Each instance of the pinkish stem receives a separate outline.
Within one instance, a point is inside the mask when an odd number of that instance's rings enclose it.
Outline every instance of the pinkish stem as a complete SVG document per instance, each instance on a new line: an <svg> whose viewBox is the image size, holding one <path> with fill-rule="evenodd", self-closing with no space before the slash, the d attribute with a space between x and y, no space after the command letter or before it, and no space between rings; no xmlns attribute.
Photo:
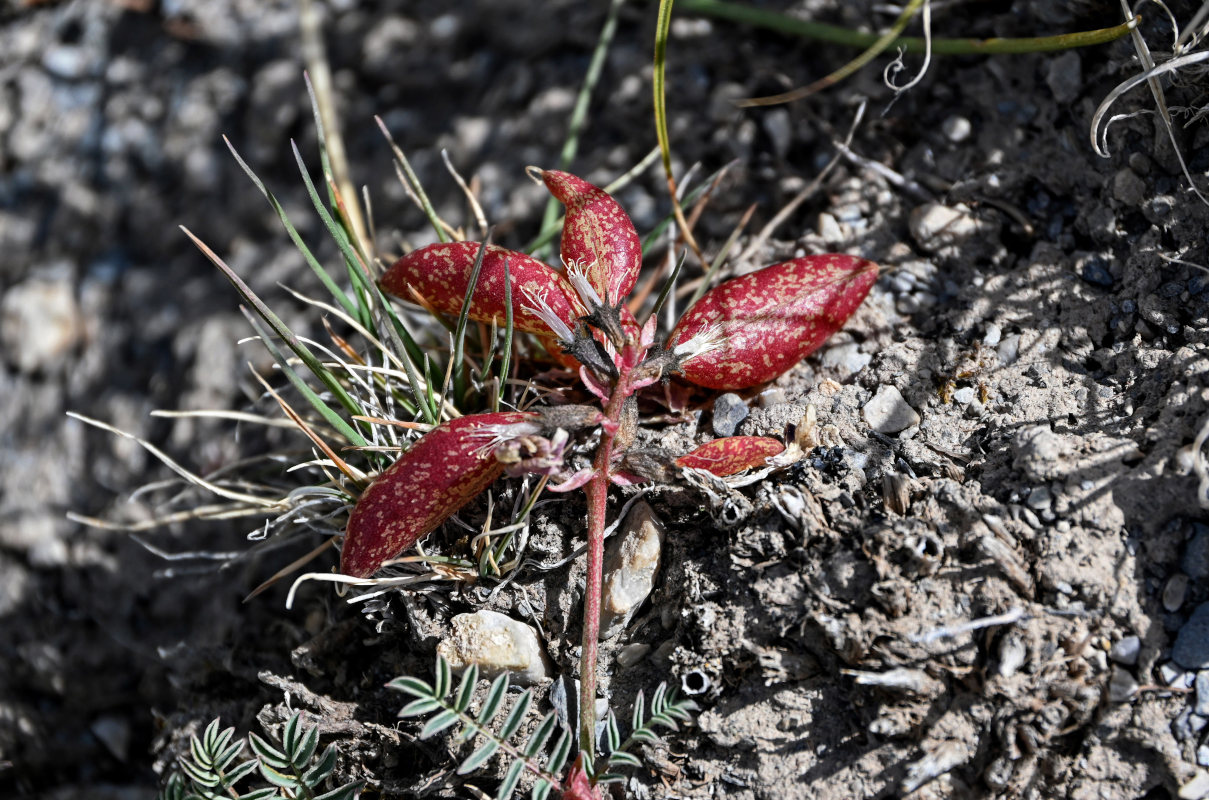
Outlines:
<svg viewBox="0 0 1209 800"><path fill-rule="evenodd" d="M598 648L601 608L604 539L608 489L610 484L610 471L616 428L627 391L621 391L625 383L624 378L618 385L604 410L605 418L614 424L602 428L601 439L594 460L595 474L585 488L588 500L588 515L587 538L588 542L581 657L580 726L580 748L594 758L596 713L595 704Z"/></svg>

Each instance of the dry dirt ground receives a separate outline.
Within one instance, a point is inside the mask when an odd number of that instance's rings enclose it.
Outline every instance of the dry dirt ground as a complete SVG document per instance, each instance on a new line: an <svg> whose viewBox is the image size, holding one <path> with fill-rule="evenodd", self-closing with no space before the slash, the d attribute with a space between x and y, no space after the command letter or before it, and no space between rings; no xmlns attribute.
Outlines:
<svg viewBox="0 0 1209 800"><path fill-rule="evenodd" d="M1206 273L1163 256L1206 265L1208 208L1189 191L1170 142L1148 112L1115 123L1106 160L1089 146L1090 116L1111 88L1139 70L1127 41L1062 54L936 58L919 84L893 102L877 66L835 89L787 106L740 110L732 100L799 87L837 67L853 52L733 24L684 16L670 44L669 101L678 169L736 164L696 231L712 255L750 203L756 232L833 158L862 98L870 104L846 158L739 271L804 252L850 251L892 268L837 339L747 404L738 432L776 435L814 406L821 443L801 463L712 503L683 486L649 496L669 530L656 592L631 625L605 648L605 689L624 716L635 694L665 680L692 690L702 709L694 723L648 754L626 789L635 797L818 798L932 797L1153 798L1209 796L1209 518L1199 502L1192 441L1209 415ZM247 408L258 393L245 362L266 368L230 289L177 230L187 223L301 329L322 337L319 319L276 285L313 289L313 279L219 139L225 133L270 184L310 242L326 238L307 206L288 143L316 152L302 81L294 3L245 0L10 3L0 10L0 229L3 361L0 392L0 795L61 798L150 798L172 747L215 716L245 732L293 707L312 712L341 751L341 774L368 779L384 796L471 796L449 769L448 742L416 743L416 726L393 719L401 698L380 688L393 675L430 671L434 643L451 615L482 604L482 587L392 596L365 612L310 584L290 612L279 589L243 605L246 592L317 541L301 536L255 558L164 560L132 537L68 522L66 511L106 516L147 512L128 492L169 473L137 445L66 419L72 409L141 435L193 468L207 472L257 449L301 444L285 432L149 417L152 409ZM332 1L322 6L355 181L369 187L383 251L432 236L394 178L373 114L394 130L447 219L466 220L460 195L440 165L440 148L481 184L480 199L502 243L517 247L534 234L544 198L522 167L554 164L603 14L603 3ZM654 145L649 83L654 6L634 1L625 7L573 170L601 183L626 170ZM1116 2L968 2L935 4L937 36L1026 36L1107 26L1121 19ZM556 670L572 674L582 565L524 575L491 602L542 625ZM178 524L140 537L162 552L245 552L249 524ZM584 512L573 496L540 512L530 547L545 559L572 552ZM866 2L803 1L761 4L840 24L884 28L893 18ZM618 195L643 233L667 212L661 177L652 169ZM1209 162L1209 128L1195 120L1176 137L1202 187ZM657 431L676 447L713 436L718 421L707 398L694 422ZM1144 28L1155 50L1169 46L1170 26L1153 4ZM1168 91L1175 107L1205 103L1193 77ZM1116 113L1154 108L1144 87L1124 97ZM1200 4L1175 2L1174 17L1187 23Z"/></svg>

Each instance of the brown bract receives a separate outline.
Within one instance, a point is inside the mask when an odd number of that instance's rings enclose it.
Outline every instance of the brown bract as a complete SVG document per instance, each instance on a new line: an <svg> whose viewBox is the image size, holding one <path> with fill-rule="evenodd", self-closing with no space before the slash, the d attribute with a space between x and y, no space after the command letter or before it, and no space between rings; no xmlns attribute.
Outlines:
<svg viewBox="0 0 1209 800"><path fill-rule="evenodd" d="M699 335L715 343L699 354L687 356L681 365L684 376L695 384L709 388L726 390L746 388L767 382L784 373L834 334L860 305L878 276L877 264L861 258L839 254L826 254L794 259L727 281L708 292L684 314L669 338L669 347L679 347Z"/></svg>
<svg viewBox="0 0 1209 800"><path fill-rule="evenodd" d="M502 412L465 416L442 424L421 437L392 465L380 474L358 499L350 516L341 555L341 573L359 578L371 576L386 561L398 555L437 527L499 477L504 469L491 452L500 437L537 432L536 413Z"/></svg>
<svg viewBox="0 0 1209 800"><path fill-rule="evenodd" d="M524 254L488 244L469 312L470 319L505 326L505 259L511 283L511 299L514 329L539 334L550 334L551 328L530 310L534 305L533 297L541 297L556 315L572 329L581 312L573 290L565 277L538 260ZM480 245L476 242L432 243L401 258L386 272L381 281L381 288L388 293L409 301L413 299L409 286L438 311L457 316L469 289L474 264Z"/></svg>
<svg viewBox="0 0 1209 800"><path fill-rule="evenodd" d="M642 263L641 242L628 215L612 197L601 189L569 173L549 170L542 172L542 179L553 196L567 207L560 248L561 259L568 265L574 262L585 265L587 278L597 293L611 305L615 305L628 295L636 282Z"/></svg>
<svg viewBox="0 0 1209 800"><path fill-rule="evenodd" d="M764 466L768 458L778 455L785 450L785 445L777 439L766 437L744 436L737 436L713 440L700 446L675 460L678 466L705 470L720 477L725 477L753 467Z"/></svg>

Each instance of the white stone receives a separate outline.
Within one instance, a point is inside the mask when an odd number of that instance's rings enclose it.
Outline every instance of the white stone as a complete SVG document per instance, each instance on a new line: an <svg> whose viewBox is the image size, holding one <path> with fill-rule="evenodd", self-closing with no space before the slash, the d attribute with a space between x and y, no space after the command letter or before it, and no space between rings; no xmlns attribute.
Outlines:
<svg viewBox="0 0 1209 800"><path fill-rule="evenodd" d="M34 278L13 286L4 295L0 307L0 341L9 360L20 370L27 373L57 367L79 340L83 331L80 310L69 281L50 281Z"/></svg>
<svg viewBox="0 0 1209 800"><path fill-rule="evenodd" d="M457 615L452 620L453 632L437 646L437 652L446 658L456 671L475 663L484 677L492 677L506 671L511 673L513 682L522 685L531 685L550 677L551 671L543 648L536 632L532 627L495 611L484 609L477 612Z"/></svg>
<svg viewBox="0 0 1209 800"><path fill-rule="evenodd" d="M632 509L626 520L622 533L608 548L605 559L601 611L600 637L605 638L620 632L652 591L660 563L664 531L662 523L647 503L639 502Z"/></svg>
<svg viewBox="0 0 1209 800"><path fill-rule="evenodd" d="M874 430L884 434L895 434L919 424L920 416L904 399L898 389L891 385L881 385L874 397L862 408L862 415L868 425Z"/></svg>
<svg viewBox="0 0 1209 800"><path fill-rule="evenodd" d="M1202 769L1199 769L1191 780L1181 786L1178 793L1179 800L1203 800L1203 798L1209 797L1209 773Z"/></svg>
<svg viewBox="0 0 1209 800"><path fill-rule="evenodd" d="M969 209L961 205L950 207L934 202L919 206L910 213L908 221L909 231L920 247L929 252L935 252L948 246L962 242L982 233L985 226L971 214Z"/></svg>

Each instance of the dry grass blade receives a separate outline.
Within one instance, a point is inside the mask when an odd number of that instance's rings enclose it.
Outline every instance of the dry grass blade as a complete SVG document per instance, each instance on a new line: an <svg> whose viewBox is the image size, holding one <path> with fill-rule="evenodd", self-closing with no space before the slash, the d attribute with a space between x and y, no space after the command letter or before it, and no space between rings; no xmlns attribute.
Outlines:
<svg viewBox="0 0 1209 800"><path fill-rule="evenodd" d="M837 152L812 181L784 206L760 231L748 245L736 261L741 263L750 260L779 226L803 203L817 191L825 179L843 155L837 146ZM856 131L863 119L866 104L863 100L858 108L844 140L843 147L849 147Z"/></svg>
<svg viewBox="0 0 1209 800"><path fill-rule="evenodd" d="M253 374L264 389L280 406L297 428L310 438L331 461L333 465L348 477L359 488L363 488L367 481L366 475L343 460L336 453L270 385L265 379L253 370Z"/></svg>
<svg viewBox="0 0 1209 800"><path fill-rule="evenodd" d="M339 537L332 536L315 548L279 570L259 585L243 599L245 603L255 598L274 585L286 576L312 561L329 548L333 546Z"/></svg>
<svg viewBox="0 0 1209 800"><path fill-rule="evenodd" d="M186 469L153 444L137 436L100 421L75 412L67 412L67 416L120 437L134 442L143 448L188 482L221 497L268 510L284 508L282 502L240 492L235 492L213 483Z"/></svg>

